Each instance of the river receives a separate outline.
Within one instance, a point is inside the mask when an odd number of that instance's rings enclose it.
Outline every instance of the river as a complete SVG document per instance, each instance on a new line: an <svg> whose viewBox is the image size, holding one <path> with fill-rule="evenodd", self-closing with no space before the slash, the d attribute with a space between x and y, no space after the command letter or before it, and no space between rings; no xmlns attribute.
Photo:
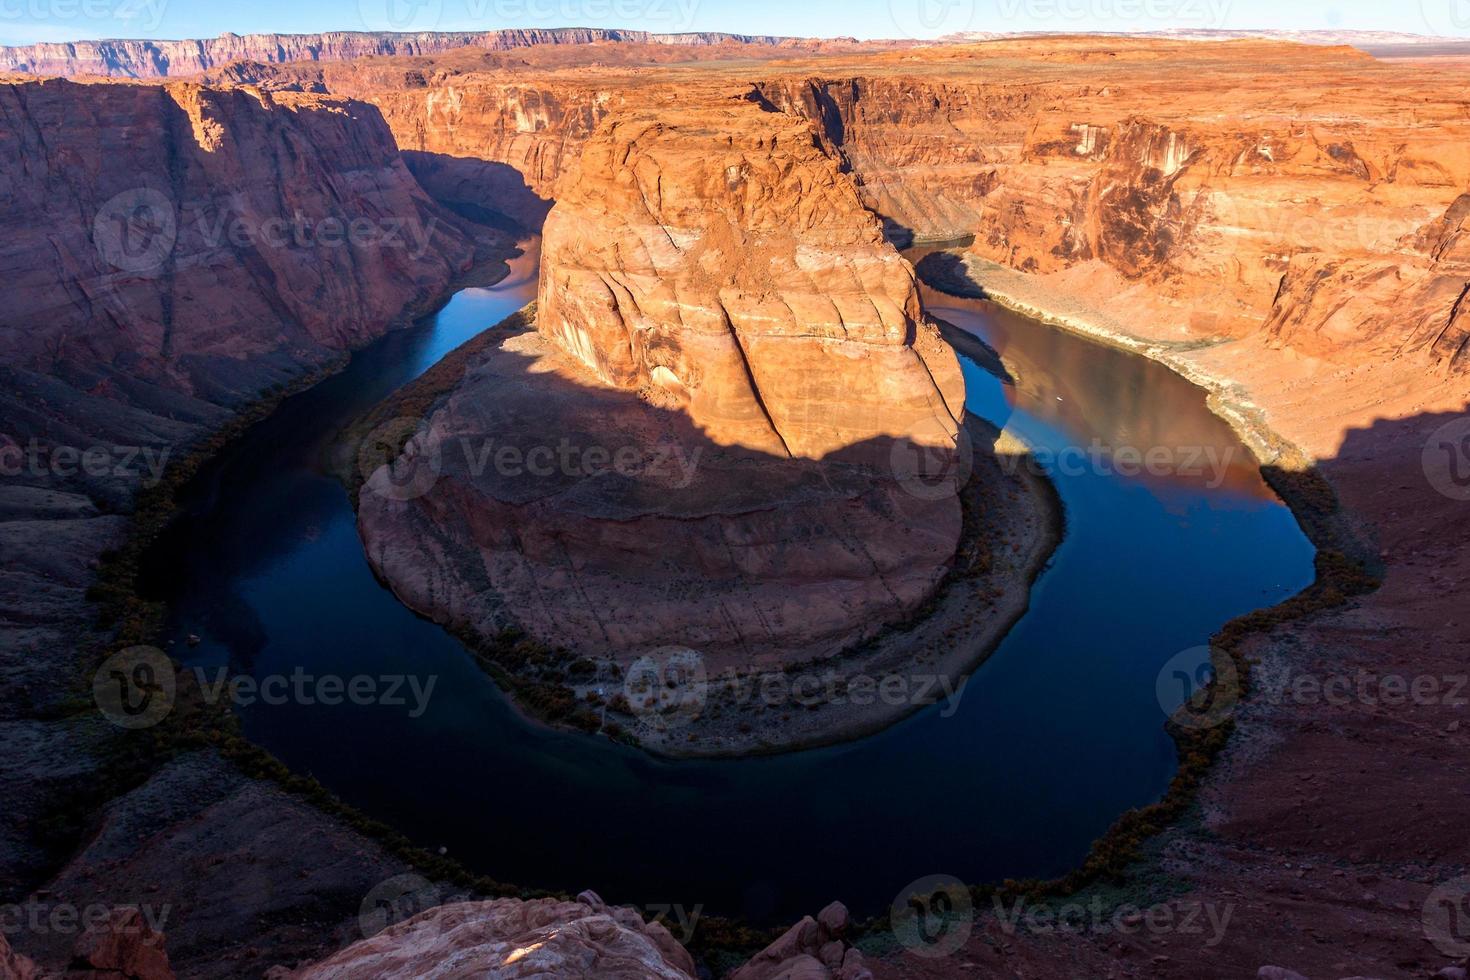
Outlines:
<svg viewBox="0 0 1470 980"><path fill-rule="evenodd" d="M1159 365L976 302L928 293L935 313L985 338L1007 361L1016 383L1005 383L962 357L970 408L1048 455L1067 514L1068 535L1033 591L1031 609L969 683L952 718L932 708L861 742L784 756L726 761L663 761L598 738L553 732L522 720L454 638L404 608L374 577L363 557L347 495L327 469L327 455L341 427L461 344L535 297L536 254L533 246L498 286L462 290L439 313L356 354L345 371L290 399L207 466L184 493L182 516L151 553L147 590L169 604L171 651L188 665L253 675L413 676L435 684L425 712L410 718L412 705L255 704L238 708L246 735L365 812L501 881L573 892L589 887L618 903L680 906L783 923L839 897L861 914L880 912L912 880L941 872L969 882L1058 874L1072 868L1122 811L1160 798L1176 766L1155 684L1162 667L1238 614L1280 601L1311 582L1313 551L1288 509L1267 489L1230 429L1206 409L1203 393ZM1154 446L1205 472L1187 477L1111 465Z"/></svg>

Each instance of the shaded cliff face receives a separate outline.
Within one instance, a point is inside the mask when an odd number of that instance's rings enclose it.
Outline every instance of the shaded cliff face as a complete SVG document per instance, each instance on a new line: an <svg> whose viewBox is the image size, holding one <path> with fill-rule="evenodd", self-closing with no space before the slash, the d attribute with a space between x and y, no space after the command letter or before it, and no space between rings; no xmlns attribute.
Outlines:
<svg viewBox="0 0 1470 980"><path fill-rule="evenodd" d="M181 446L269 387L289 381L378 336L406 312L433 301L474 258L476 247L461 221L428 198L399 159L390 134L373 106L325 97L208 89L184 83L157 86L28 81L0 86L0 194L4 199L0 262L11 290L0 319L6 385L0 397L0 435L13 444L86 447L101 439L129 445ZM59 482L87 492L114 492L113 480L78 473ZM55 468L42 465L42 484L57 483Z"/></svg>
<svg viewBox="0 0 1470 980"><path fill-rule="evenodd" d="M952 444L963 412L963 384L956 359L923 314L912 269L884 240L878 220L862 207L854 184L815 140L805 122L739 99L695 113L684 109L673 122L649 110L614 116L583 146L578 166L568 173L545 227L538 328L603 381L624 388L655 391L662 402L685 412L714 442L816 459L879 438L915 440L925 445Z"/></svg>
<svg viewBox="0 0 1470 980"><path fill-rule="evenodd" d="M744 35L710 32L667 34L628 30L584 28L521 29L474 32L329 32L317 34L223 34L215 38L179 40L101 40L0 47L0 70L64 77L89 76L147 78L190 76L233 62L248 61L268 63L343 61L372 56L429 55L466 47L503 51L545 45L585 45L600 42L700 47L722 45L807 49L845 45L843 41L825 41L764 35Z"/></svg>

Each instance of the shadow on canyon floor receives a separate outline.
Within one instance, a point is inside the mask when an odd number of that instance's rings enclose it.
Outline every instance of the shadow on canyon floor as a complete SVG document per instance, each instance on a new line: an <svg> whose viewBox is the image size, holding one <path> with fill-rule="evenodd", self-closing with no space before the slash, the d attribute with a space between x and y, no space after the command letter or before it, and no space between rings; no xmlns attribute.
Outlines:
<svg viewBox="0 0 1470 980"><path fill-rule="evenodd" d="M471 221L507 232L518 238L539 233L548 213L555 202L541 197L530 188L521 171L506 163L484 159L423 151L403 150L401 155L409 170L428 194L440 204Z"/></svg>

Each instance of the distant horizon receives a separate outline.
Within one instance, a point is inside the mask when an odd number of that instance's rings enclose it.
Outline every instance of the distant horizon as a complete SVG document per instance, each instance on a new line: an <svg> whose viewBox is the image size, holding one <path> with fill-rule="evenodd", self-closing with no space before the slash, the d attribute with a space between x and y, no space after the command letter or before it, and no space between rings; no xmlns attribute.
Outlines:
<svg viewBox="0 0 1470 980"><path fill-rule="evenodd" d="M171 41L217 38L223 34L312 34L341 32L444 33L580 27L660 33L720 33L824 39L850 36L859 40L931 40L954 33L1001 33L1147 34L1168 31L1219 31L1385 33L1470 41L1470 0L1421 0L1386 10L1376 0L1358 0L1288 5L1265 0L885 0L845 3L840 0L810 0L798 6L771 0L736 3L719 0L296 0L261 0L247 8L224 9L174 0L0 0L0 46L118 40Z"/></svg>

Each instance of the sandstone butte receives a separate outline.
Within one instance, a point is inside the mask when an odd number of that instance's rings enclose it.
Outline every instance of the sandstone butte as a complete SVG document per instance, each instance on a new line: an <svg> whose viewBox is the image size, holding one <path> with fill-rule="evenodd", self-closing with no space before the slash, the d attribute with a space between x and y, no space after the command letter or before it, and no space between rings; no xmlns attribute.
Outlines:
<svg viewBox="0 0 1470 980"><path fill-rule="evenodd" d="M312 64L239 63L212 71L208 81L345 96L375 105L422 187L461 212L537 228L560 180L606 115L671 92L690 112L740 93L806 118L890 230L934 238L975 235L962 275L1007 301L1161 358L1215 389L1220 410L1257 433L1264 464L1314 468L1333 485L1345 521L1374 543L1384 584L1377 591L1249 640L1245 653L1310 674L1462 675L1467 652L1462 595L1470 564L1466 505L1430 487L1420 461L1431 434L1466 410L1464 196L1470 185L1464 60L1376 61L1349 49L1115 38L1045 38L874 52L681 51L632 45L478 51ZM1204 780L1200 821L1166 831L1147 861L1179 887L1176 902L1229 902L1234 913L1224 941L1207 950L1188 932L1047 936L1008 933L986 915L956 959L928 961L900 954L868 960L875 977L946 977L963 961L974 975L1254 976L1308 977L1457 975L1446 957L1424 940L1421 912L1434 886L1470 864L1462 817L1470 782L1470 733L1454 703L1275 703L1254 694L1241 710L1226 758ZM176 963L221 976L220 959L250 950L276 962L320 958L330 932L356 911L316 887L357 895L403 865L331 819L217 760L189 757L152 775L137 794L177 800L127 866L99 864L90 853L121 854L106 834L49 883L55 894L128 901L137 868L151 869L165 894L204 911L172 931ZM0 831L11 888L33 888L48 866L24 828L52 787L90 778L93 745L29 708L49 690L28 637L84 617L90 535L64 561L48 565L47 609L7 602L5 653L31 694L3 700L6 735L49 766L45 790L32 790L31 769L1 770L21 827ZM310 854L250 865L264 887L240 890L238 863L209 861L227 842L245 854L270 847L282 828L319 842ZM36 140L4 163L11 183L45 152ZM8 261L12 276L35 276L48 251ZM304 933L274 927L286 908L316 925ZM42 517L89 508L83 499L46 504ZM7 510L6 542L27 523ZM6 90L60 91L19 79Z"/></svg>
<svg viewBox="0 0 1470 980"><path fill-rule="evenodd" d="M855 186L802 120L735 97L696 111L630 110L607 118L584 144L544 227L535 335L516 335L473 365L409 447L409 459L438 460L438 480L404 500L384 466L364 485L359 521L370 561L411 607L491 638L511 626L554 649L627 663L670 647L694 649L711 671L767 669L831 656L912 615L942 581L960 542L961 506L956 491L932 497L908 493L894 460L920 451L953 456L964 412L964 386L957 359L922 311L914 270L884 239L879 220L863 208ZM653 462L636 473L562 473L552 479L490 467L474 472L458 446L521 441L529 449L569 439L573 445L628 449Z"/></svg>

